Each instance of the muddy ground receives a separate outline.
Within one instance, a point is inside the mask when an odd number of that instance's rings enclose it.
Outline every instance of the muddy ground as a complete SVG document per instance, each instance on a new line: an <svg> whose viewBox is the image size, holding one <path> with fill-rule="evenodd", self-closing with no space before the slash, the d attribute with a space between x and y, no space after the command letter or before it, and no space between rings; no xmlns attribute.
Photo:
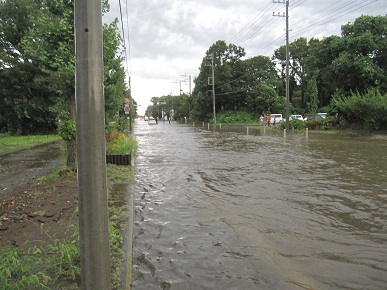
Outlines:
<svg viewBox="0 0 387 290"><path fill-rule="evenodd" d="M62 171L60 178L50 178L46 177L58 167L64 163L64 157L60 149L60 142L54 142L49 144L41 145L30 149L26 149L0 155L0 247L10 245L23 248L46 241L63 238L67 235L71 235L78 224L78 216L76 211L78 198L76 176L76 172Z"/></svg>

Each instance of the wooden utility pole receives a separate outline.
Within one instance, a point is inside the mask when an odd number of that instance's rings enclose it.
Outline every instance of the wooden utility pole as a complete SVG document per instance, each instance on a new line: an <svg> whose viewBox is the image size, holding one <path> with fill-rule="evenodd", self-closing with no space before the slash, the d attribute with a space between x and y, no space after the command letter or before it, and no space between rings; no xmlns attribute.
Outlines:
<svg viewBox="0 0 387 290"><path fill-rule="evenodd" d="M103 58L102 49L103 45L102 30L102 2L93 0L75 0L75 35L76 69L75 73L77 117L77 139L78 186L79 196L78 206L79 211L80 252L81 258L81 286L83 290L101 290L112 289L110 273L111 274L109 242L108 215L105 139L105 121L103 85Z"/></svg>

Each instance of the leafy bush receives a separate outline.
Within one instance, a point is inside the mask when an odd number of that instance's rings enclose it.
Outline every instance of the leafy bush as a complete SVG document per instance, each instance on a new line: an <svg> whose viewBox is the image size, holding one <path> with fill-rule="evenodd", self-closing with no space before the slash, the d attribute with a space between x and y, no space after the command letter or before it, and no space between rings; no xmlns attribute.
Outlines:
<svg viewBox="0 0 387 290"><path fill-rule="evenodd" d="M255 118L250 114L248 112L240 111L222 111L217 114L217 122L227 124L248 124L255 123L259 122L259 118Z"/></svg>
<svg viewBox="0 0 387 290"><path fill-rule="evenodd" d="M383 95L376 89L372 89L367 91L364 95L357 93L353 93L349 96L344 96L336 94L333 98L332 103L333 110L337 112L340 117L350 124L360 124L364 129L373 130L377 130L387 128L387 94Z"/></svg>
<svg viewBox="0 0 387 290"><path fill-rule="evenodd" d="M289 128L296 130L304 130L305 128L305 122L301 120L297 119L293 119L289 121ZM285 120L279 124L278 128L281 129L285 129L286 127L286 122Z"/></svg>
<svg viewBox="0 0 387 290"><path fill-rule="evenodd" d="M63 120L59 122L58 129L58 134L66 141L75 140L76 136L76 125L74 120L68 119L70 120Z"/></svg>
<svg viewBox="0 0 387 290"><path fill-rule="evenodd" d="M137 148L137 142L133 137L127 136L123 133L116 131L114 131L107 134L107 145L106 152L109 154L130 154L134 152Z"/></svg>
<svg viewBox="0 0 387 290"><path fill-rule="evenodd" d="M326 117L328 118L321 118L317 119L307 120L306 124L309 129L314 130L329 130L332 126L332 122L330 117Z"/></svg>

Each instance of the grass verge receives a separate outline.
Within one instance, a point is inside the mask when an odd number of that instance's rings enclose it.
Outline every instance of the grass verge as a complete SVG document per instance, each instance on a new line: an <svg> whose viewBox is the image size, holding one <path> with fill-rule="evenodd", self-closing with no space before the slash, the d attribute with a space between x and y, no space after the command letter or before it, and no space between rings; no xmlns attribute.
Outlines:
<svg viewBox="0 0 387 290"><path fill-rule="evenodd" d="M58 135L42 135L20 136L13 136L6 134L0 134L0 154L8 152L25 148L30 148L37 145L44 143L60 140L62 138Z"/></svg>

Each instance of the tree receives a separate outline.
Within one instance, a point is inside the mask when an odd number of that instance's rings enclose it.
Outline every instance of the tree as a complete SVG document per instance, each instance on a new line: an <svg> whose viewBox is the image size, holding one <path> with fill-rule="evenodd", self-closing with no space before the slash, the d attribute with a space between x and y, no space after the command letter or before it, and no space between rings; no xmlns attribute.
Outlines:
<svg viewBox="0 0 387 290"><path fill-rule="evenodd" d="M75 64L74 31L74 4L72 0L43 0L43 8L33 14L32 19L34 26L24 38L22 42L25 50L25 54L31 64L46 75L39 80L42 86L50 88L49 97L54 103L51 107L51 111L54 112L58 119L59 133L66 142L67 154L67 166L71 168L75 168L76 155L75 144L75 80L74 76Z"/></svg>
<svg viewBox="0 0 387 290"><path fill-rule="evenodd" d="M308 97L307 104L307 109L308 113L317 113L318 109L318 92L316 80L315 78L311 78L308 82L306 92Z"/></svg>
<svg viewBox="0 0 387 290"><path fill-rule="evenodd" d="M306 38L300 37L302 38L297 39L289 44L289 80L290 78L289 87L289 101L293 103L297 103L298 107L305 107L305 97L307 78L307 73L305 67L306 59L308 55L308 44ZM279 49L275 50L273 58L277 60L281 66L281 74L283 82L283 87L285 87L286 81L286 46L281 46Z"/></svg>
<svg viewBox="0 0 387 290"><path fill-rule="evenodd" d="M0 32L0 82L1 86L0 93L1 114L0 123L8 131L18 132L25 128L25 124L32 124L27 128L54 128L58 126L58 131L67 144L67 165L71 168L75 167L75 80L74 72L75 64L74 35L74 0L39 0L33 1L19 0L0 1ZM125 96L129 96L129 92L126 88L124 71L121 65L121 40L117 26L117 19L112 24L104 26L104 73L106 110L107 114L106 121L117 120L119 110L123 108ZM103 12L108 10L108 2L104 0Z"/></svg>
<svg viewBox="0 0 387 290"><path fill-rule="evenodd" d="M344 90L347 91L358 91L362 93L371 88L381 87L383 91L387 88L386 84L387 78L386 74L387 70L385 54L387 50L387 42L386 38L387 30L387 16L361 16L353 22L342 26L342 38L341 38L343 50L337 58L333 62L333 69L336 74L336 77L340 79Z"/></svg>
<svg viewBox="0 0 387 290"><path fill-rule="evenodd" d="M24 38L28 35L35 25L34 20L35 15L40 11L42 7L40 1L12 0L0 1L0 88L0 123L2 131L14 133L32 133L43 130L52 130L56 127L55 122L55 116L48 110L53 103L49 97L50 89L42 84L46 73L41 71L31 63L26 53L26 48L24 45Z"/></svg>
<svg viewBox="0 0 387 290"><path fill-rule="evenodd" d="M193 105L192 112L193 116L206 116L212 111L212 105L208 106L212 103L211 85L210 87L208 80L212 76L211 59L214 56L215 92L220 97L216 99L216 111L222 110L235 109L240 101L240 95L234 92L237 90L237 84L235 80L240 72L239 68L240 68L241 59L245 54L244 49L229 43L228 45L223 41L219 40L208 49L200 67L200 72L197 78L194 80L195 86L193 93ZM209 110L200 114L195 111L204 109ZM206 106L203 106L203 96L206 96Z"/></svg>
<svg viewBox="0 0 387 290"><path fill-rule="evenodd" d="M255 113L259 115L265 113L280 113L284 112L285 108L285 98L278 95L272 86L271 86L263 82L258 85L258 87L253 91L248 93L247 99L248 107L249 111Z"/></svg>
<svg viewBox="0 0 387 290"><path fill-rule="evenodd" d="M126 119L126 115L123 111L125 98L131 98L131 92L127 89L125 81L125 72L122 66L123 59L122 55L123 53L121 45L122 41L118 27L118 19L115 19L111 24L104 24L103 31L104 48L103 52L104 68L104 85L105 107L105 119L107 123L113 122L113 123L118 124L122 118ZM133 100L129 108L134 112Z"/></svg>

